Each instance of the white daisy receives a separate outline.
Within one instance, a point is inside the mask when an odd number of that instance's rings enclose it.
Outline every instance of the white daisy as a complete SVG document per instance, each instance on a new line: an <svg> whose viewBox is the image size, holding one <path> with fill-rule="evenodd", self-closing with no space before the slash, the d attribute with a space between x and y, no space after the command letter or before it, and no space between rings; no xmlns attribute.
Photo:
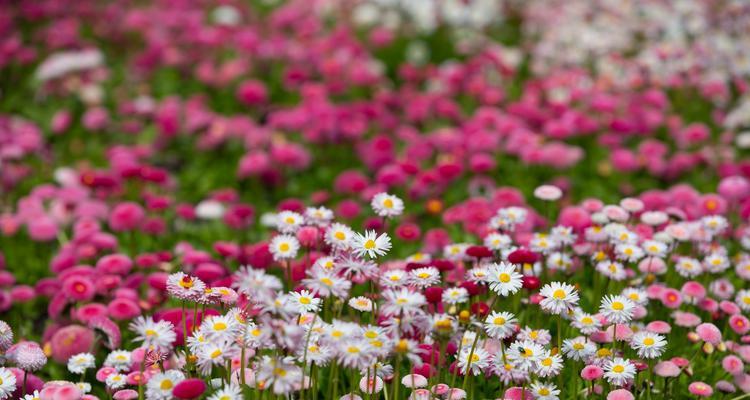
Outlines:
<svg viewBox="0 0 750 400"><path fill-rule="evenodd" d="M148 347L153 347L161 349L171 349L173 343L176 339L176 334L172 323L164 320L155 322L152 317L147 317L139 316L129 324L129 329L136 333L136 337L132 340L143 342L143 346Z"/></svg>
<svg viewBox="0 0 750 400"><path fill-rule="evenodd" d="M453 287L445 289L443 292L441 300L447 304L457 304L466 302L469 298L469 294L466 288L459 287Z"/></svg>
<svg viewBox="0 0 750 400"><path fill-rule="evenodd" d="M333 211L325 207L308 207L305 211L305 220L314 225L319 226L327 226L334 217Z"/></svg>
<svg viewBox="0 0 750 400"><path fill-rule="evenodd" d="M304 218L301 214L291 211L282 211L276 215L276 222L278 231L282 233L288 234L295 233L300 227L304 222Z"/></svg>
<svg viewBox="0 0 750 400"><path fill-rule="evenodd" d="M626 383L634 378L636 371L635 366L627 360L618 357L613 360L606 361L603 368L605 372L604 377L610 384L617 386L624 386Z"/></svg>
<svg viewBox="0 0 750 400"><path fill-rule="evenodd" d="M146 385L146 398L149 400L170 400L173 398L172 391L175 385L185 379L183 373L178 370L172 369L162 372L161 372L154 375L149 379Z"/></svg>
<svg viewBox="0 0 750 400"><path fill-rule="evenodd" d="M374 211L378 216L385 217L394 217L402 214L404 210L404 204L402 200L396 196L381 192L374 196L371 201L371 205Z"/></svg>
<svg viewBox="0 0 750 400"><path fill-rule="evenodd" d="M485 319L484 328L488 336L495 339L504 339L511 336L515 330L515 326L517 321L514 314L507 312L493 312Z"/></svg>
<svg viewBox="0 0 750 400"><path fill-rule="evenodd" d="M352 298L348 301L349 306L359 311L365 312L369 312L373 310L373 301L368 298L361 296L356 297Z"/></svg>
<svg viewBox="0 0 750 400"><path fill-rule="evenodd" d="M79 353L69 358L67 363L67 367L70 372L76 374L84 374L87 369L95 367L95 357L90 353Z"/></svg>
<svg viewBox="0 0 750 400"><path fill-rule="evenodd" d="M299 314L306 313L314 313L318 311L320 304L323 301L319 298L314 297L312 293L306 290L302 290L298 292L294 291L289 293L291 297L292 303L295 309Z"/></svg>
<svg viewBox="0 0 750 400"><path fill-rule="evenodd" d="M4 367L0 367L0 399L5 399L11 396L16 389L17 380L14 374L8 369Z"/></svg>
<svg viewBox="0 0 750 400"><path fill-rule="evenodd" d="M351 244L354 254L361 257L367 254L370 258L374 258L385 255L391 248L391 240L387 233L383 233L379 235L373 230L369 231L366 231L364 235L357 233L355 235L351 240Z"/></svg>
<svg viewBox="0 0 750 400"><path fill-rule="evenodd" d="M541 308L553 314L559 315L565 313L569 310L573 309L578 303L579 299L579 295L573 286L566 283L558 282L552 282L551 284L547 284L540 290L540 294L543 298L540 302Z"/></svg>
<svg viewBox="0 0 750 400"><path fill-rule="evenodd" d="M638 331L631 339L630 346L637 351L638 356L641 358L651 359L660 357L665 350L667 343L664 337L658 334L646 331Z"/></svg>
<svg viewBox="0 0 750 400"><path fill-rule="evenodd" d="M535 382L531 384L530 388L534 396L534 400L558 400L561 392L554 383L549 383Z"/></svg>
<svg viewBox="0 0 750 400"><path fill-rule="evenodd" d="M440 273L438 269L434 267L425 267L412 270L409 274L409 283L414 286L420 288L424 288L432 286L438 284L440 281Z"/></svg>
<svg viewBox="0 0 750 400"><path fill-rule="evenodd" d="M516 271L516 267L511 264L502 262L498 264L494 263L489 265L488 268L486 280L491 290L502 296L506 297L511 294L515 294L522 286L522 275Z"/></svg>
<svg viewBox="0 0 750 400"><path fill-rule="evenodd" d="M114 350L108 354L104 362L104 366L111 367L123 372L129 372L131 367L131 352L124 350Z"/></svg>
<svg viewBox="0 0 750 400"><path fill-rule="evenodd" d="M458 357L458 367L464 376L470 368L472 375L479 375L489 365L490 359L489 353L478 346L472 350L470 347L464 347Z"/></svg>
<svg viewBox="0 0 750 400"><path fill-rule="evenodd" d="M616 295L607 295L602 300L599 312L606 318L608 322L615 324L622 324L630 322L633 316L635 305L632 301L622 296Z"/></svg>
<svg viewBox="0 0 750 400"><path fill-rule="evenodd" d="M211 395L207 400L241 400L243 397L241 388L235 384L225 385Z"/></svg>
<svg viewBox="0 0 750 400"><path fill-rule="evenodd" d="M563 361L562 357L558 354L551 354L551 352L545 349L545 352L537 359L535 367L535 373L540 377L546 378L547 377L557 376L563 368Z"/></svg>
<svg viewBox="0 0 750 400"><path fill-rule="evenodd" d="M335 250L344 250L349 248L351 239L354 237L354 232L346 225L339 223L333 223L326 231L324 241Z"/></svg>
<svg viewBox="0 0 750 400"><path fill-rule="evenodd" d="M297 255L300 245L298 240L293 236L284 234L275 236L271 241L269 247L269 251L272 253L274 260L278 261L294 259Z"/></svg>
<svg viewBox="0 0 750 400"><path fill-rule="evenodd" d="M562 346L562 350L567 358L577 361L585 361L591 356L596 353L597 348L594 344L583 337L578 337L570 339L564 339Z"/></svg>

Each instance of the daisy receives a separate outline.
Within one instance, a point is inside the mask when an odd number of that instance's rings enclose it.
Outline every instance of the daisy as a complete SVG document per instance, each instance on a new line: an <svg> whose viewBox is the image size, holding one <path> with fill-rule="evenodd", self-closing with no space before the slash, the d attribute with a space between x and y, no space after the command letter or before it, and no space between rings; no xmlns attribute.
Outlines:
<svg viewBox="0 0 750 400"><path fill-rule="evenodd" d="M406 261L409 262L425 264L429 263L432 259L431 255L420 252L418 252L413 254L406 258Z"/></svg>
<svg viewBox="0 0 750 400"><path fill-rule="evenodd" d="M240 400L243 398L242 391L238 385L234 384L225 385L211 395L207 400Z"/></svg>
<svg viewBox="0 0 750 400"><path fill-rule="evenodd" d="M617 386L624 386L626 383L634 378L636 370L634 365L627 360L618 357L613 360L607 361L603 368L605 372L604 377L611 384Z"/></svg>
<svg viewBox="0 0 750 400"><path fill-rule="evenodd" d="M123 372L129 372L131 367L131 352L124 350L116 350L109 353L106 358L104 362L104 366L111 367Z"/></svg>
<svg viewBox="0 0 750 400"><path fill-rule="evenodd" d="M140 316L130 323L129 328L136 333L136 337L132 340L143 342L143 346L150 348L153 347L161 349L170 349L173 343L176 339L176 335L173 324L171 322L163 320L155 322L152 317L146 317Z"/></svg>
<svg viewBox="0 0 750 400"><path fill-rule="evenodd" d="M470 368L473 375L479 375L489 365L490 357L488 352L478 346L472 350L470 348L464 347L461 352L458 358L458 367L464 376Z"/></svg>
<svg viewBox="0 0 750 400"><path fill-rule="evenodd" d="M302 282L306 287L320 296L324 297L333 296L341 298L346 298L351 287L351 282L337 275L334 271L318 268L314 268L308 271L309 278L304 279Z"/></svg>
<svg viewBox="0 0 750 400"><path fill-rule="evenodd" d="M196 353L197 361L197 366L202 375L206 376L210 375L214 366L220 367L225 365L227 360L231 360L237 353L237 348L228 341L224 341L214 340L215 341L205 343L200 347Z"/></svg>
<svg viewBox="0 0 750 400"><path fill-rule="evenodd" d="M175 272L177 273L170 274L167 279L167 292L172 296L180 300L195 301L203 296L206 286L201 280L195 277L192 277L182 272Z"/></svg>
<svg viewBox="0 0 750 400"><path fill-rule="evenodd" d="M5 399L11 396L16 389L16 383L17 383L15 375L8 369L4 367L0 367L0 399Z"/></svg>
<svg viewBox="0 0 750 400"><path fill-rule="evenodd" d="M313 296L312 293L306 290L302 290L298 292L294 291L289 293L290 295L291 303L298 314L309 313L314 313L318 311L320 304L322 300Z"/></svg>
<svg viewBox="0 0 750 400"><path fill-rule="evenodd" d="M373 301L368 298L361 296L356 297L352 298L348 301L349 306L359 311L364 312L369 312L373 310Z"/></svg>
<svg viewBox="0 0 750 400"><path fill-rule="evenodd" d="M334 217L333 211L325 207L308 207L305 211L305 220L312 224L320 227L323 226L327 226Z"/></svg>
<svg viewBox="0 0 750 400"><path fill-rule="evenodd" d="M459 287L454 287L443 290L441 299L444 303L449 304L457 304L466 302L469 298L469 294L466 288Z"/></svg>
<svg viewBox="0 0 750 400"><path fill-rule="evenodd" d="M546 234L542 233L535 233L530 242L529 243L529 248L533 251L544 254L547 254L552 251L558 247L558 243L554 241L554 239Z"/></svg>
<svg viewBox="0 0 750 400"><path fill-rule="evenodd" d="M348 341L336 349L338 352L338 357L342 365L348 368L356 368L358 369L365 368L373 363L374 357L373 349L368 340L358 339Z"/></svg>
<svg viewBox="0 0 750 400"><path fill-rule="evenodd" d="M313 363L318 366L324 366L328 364L333 355L333 349L329 346L316 342L312 342L307 345L307 350L305 354L305 347L301 347L298 351L297 356L300 362L304 359L307 364L311 364Z"/></svg>
<svg viewBox="0 0 750 400"><path fill-rule="evenodd" d="M106 387L111 390L115 390L119 389L123 387L127 384L127 380L125 375L118 373L114 373L106 377L105 383Z"/></svg>
<svg viewBox="0 0 750 400"><path fill-rule="evenodd" d="M486 280L491 290L502 296L506 297L511 294L515 294L522 286L522 275L517 272L514 265L502 262L498 264L494 263L489 265L488 268Z"/></svg>
<svg viewBox="0 0 750 400"><path fill-rule="evenodd" d="M543 298L539 303L542 309L554 314L559 315L565 313L576 306L579 300L579 295L573 286L566 283L556 282L552 282L551 284L547 284L540 290L540 294Z"/></svg>
<svg viewBox="0 0 750 400"><path fill-rule="evenodd" d="M644 305L648 304L649 299L647 294L645 290L638 288L630 287L624 289L621 294L622 296L627 298L633 302L640 305Z"/></svg>
<svg viewBox="0 0 750 400"><path fill-rule="evenodd" d="M283 234L274 237L270 242L269 249L272 254L275 261L278 261L294 259L297 255L300 245L298 240L294 236Z"/></svg>
<svg viewBox="0 0 750 400"><path fill-rule="evenodd" d="M460 261L466 258L466 250L471 245L464 243L456 243L447 245L443 249L443 254L446 259L453 261Z"/></svg>
<svg viewBox="0 0 750 400"><path fill-rule="evenodd" d="M546 350L538 359L535 366L535 374L543 378L555 376L559 374L563 367L563 361L562 357L558 354L551 355L550 351Z"/></svg>
<svg viewBox="0 0 750 400"><path fill-rule="evenodd" d="M467 279L472 282L479 283L487 283L489 276L489 271L486 265L481 265L471 269L467 273Z"/></svg>
<svg viewBox="0 0 750 400"><path fill-rule="evenodd" d="M573 265L573 261L571 257L567 254L562 252L553 252L547 257L546 264L548 268L552 271L561 271L565 272L569 270Z"/></svg>
<svg viewBox="0 0 750 400"><path fill-rule="evenodd" d="M562 346L562 350L567 358L577 361L585 361L597 351L596 347L593 343L582 337L578 337L571 339L564 339Z"/></svg>
<svg viewBox="0 0 750 400"><path fill-rule="evenodd" d="M699 275L703 272L703 267L701 263L697 260L693 258L687 257L681 257L675 265L675 269L679 275L686 278L690 278L695 277Z"/></svg>
<svg viewBox="0 0 750 400"><path fill-rule="evenodd" d="M536 400L558 400L561 392L553 383L535 382L531 384L530 388Z"/></svg>
<svg viewBox="0 0 750 400"><path fill-rule="evenodd" d="M67 367L70 372L76 374L84 374L87 369L95 367L95 360L94 356L90 353L79 353L69 358L67 363Z"/></svg>
<svg viewBox="0 0 750 400"><path fill-rule="evenodd" d="M185 379L183 373L178 370L172 369L158 373L150 377L146 385L146 398L149 400L169 400L173 398L172 391L175 385Z"/></svg>
<svg viewBox="0 0 750 400"><path fill-rule="evenodd" d="M593 315L580 311L574 313L574 317L572 322L572 326L581 331L584 335L589 335L601 329L601 322L596 318Z"/></svg>
<svg viewBox="0 0 750 400"><path fill-rule="evenodd" d="M633 335L630 344L633 349L637 351L638 356L641 358L651 359L660 357L664 351L667 343L663 336L658 334L645 331L640 331Z"/></svg>
<svg viewBox="0 0 750 400"><path fill-rule="evenodd" d="M394 269L382 272L380 279L380 283L382 286L394 288L404 285L408 282L408 274L405 270Z"/></svg>
<svg viewBox="0 0 750 400"><path fill-rule="evenodd" d="M624 280L628 276L624 267L621 263L615 261L605 260L597 263L595 269L603 275L608 278L615 281L620 281Z"/></svg>
<svg viewBox="0 0 750 400"><path fill-rule="evenodd" d="M506 355L507 359L513 362L514 365L518 368L525 371L531 371L544 354L545 349L541 346L531 341L525 340L521 341L517 341L510 345Z"/></svg>
<svg viewBox="0 0 750 400"><path fill-rule="evenodd" d="M549 331L545 329L534 329L526 327L519 332L518 337L519 340L528 340L538 344L544 346L550 343L551 339L551 335Z"/></svg>
<svg viewBox="0 0 750 400"><path fill-rule="evenodd" d="M502 234L498 233L490 233L484 238L483 242L486 247L494 251L498 251L506 248L512 245L512 239L507 235Z"/></svg>
<svg viewBox="0 0 750 400"><path fill-rule="evenodd" d="M281 280L277 277L266 273L262 270L253 268L249 266L242 266L233 276L233 286L241 293L253 298L257 298L260 302L274 297L276 292L284 287Z"/></svg>
<svg viewBox="0 0 750 400"><path fill-rule="evenodd" d="M485 319L484 328L488 336L495 339L504 339L511 336L515 330L515 326L517 321L514 314L507 312L493 312Z"/></svg>
<svg viewBox="0 0 750 400"><path fill-rule="evenodd" d="M615 253L617 254L617 258L631 262L635 262L644 256L644 251L638 246L634 244L620 244L615 247Z"/></svg>
<svg viewBox="0 0 750 400"><path fill-rule="evenodd" d="M200 329L201 333L204 334L209 341L226 341L231 340L237 336L242 329L242 327L235 318L230 315L215 315L206 317L201 324Z"/></svg>
<svg viewBox="0 0 750 400"><path fill-rule="evenodd" d="M278 231L282 233L289 234L295 233L300 227L304 222L304 218L301 214L291 211L282 211L276 215L276 226Z"/></svg>
<svg viewBox="0 0 750 400"><path fill-rule="evenodd" d="M384 305L382 309L384 313L394 315L406 314L411 312L417 310L426 303L426 298L421 293L413 292L406 288L386 290L383 294Z"/></svg>
<svg viewBox="0 0 750 400"><path fill-rule="evenodd" d="M599 311L610 323L617 324L622 324L627 323L632 319L635 307L634 303L625 297L617 295L607 295L602 300Z"/></svg>
<svg viewBox="0 0 750 400"><path fill-rule="evenodd" d="M391 248L391 240L387 233L383 233L379 235L374 230L366 231L364 236L356 232L351 241L351 246L355 255L361 257L367 254L369 258L374 258L385 255Z"/></svg>
<svg viewBox="0 0 750 400"><path fill-rule="evenodd" d="M381 192L374 196L371 201L371 206L376 214L381 217L392 217L401 215L404 210L404 204L402 200L396 196Z"/></svg>
<svg viewBox="0 0 750 400"><path fill-rule="evenodd" d="M745 289L737 292L735 298L735 302L742 310L746 312L750 312L750 290Z"/></svg>
<svg viewBox="0 0 750 400"><path fill-rule="evenodd" d="M440 273L438 269L434 267L425 267L423 268L419 268L412 270L409 274L409 283L414 286L418 288L424 288L436 285L440 282Z"/></svg>
<svg viewBox="0 0 750 400"><path fill-rule="evenodd" d="M705 267L705 269L711 273L721 273L730 268L730 264L729 260L725 255L718 253L712 253L704 259L703 264Z"/></svg>
<svg viewBox="0 0 750 400"><path fill-rule="evenodd" d="M349 248L351 240L354 236L354 232L346 225L339 223L333 223L326 231L324 239L326 243L334 249L339 250L345 250Z"/></svg>
<svg viewBox="0 0 750 400"><path fill-rule="evenodd" d="M662 258L666 255L667 249L667 245L662 242L654 240L647 240L642 243L642 248L645 253L649 256Z"/></svg>

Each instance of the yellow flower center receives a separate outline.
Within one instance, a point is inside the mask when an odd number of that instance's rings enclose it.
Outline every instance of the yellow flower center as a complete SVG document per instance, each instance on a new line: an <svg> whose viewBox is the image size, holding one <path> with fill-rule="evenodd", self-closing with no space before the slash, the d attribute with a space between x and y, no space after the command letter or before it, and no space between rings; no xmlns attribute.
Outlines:
<svg viewBox="0 0 750 400"><path fill-rule="evenodd" d="M340 231L336 231L333 236L338 240L344 240L346 237L344 233Z"/></svg>
<svg viewBox="0 0 750 400"><path fill-rule="evenodd" d="M493 323L497 325L503 325L507 322L506 321L503 317L496 317L495 319L494 317Z"/></svg>
<svg viewBox="0 0 750 400"><path fill-rule="evenodd" d="M616 373L620 373L624 372L625 368L621 365L615 365L612 369L612 371Z"/></svg>
<svg viewBox="0 0 750 400"><path fill-rule="evenodd" d="M616 301L612 303L612 309L619 311L621 311L625 308L624 307L623 303Z"/></svg>
<svg viewBox="0 0 750 400"><path fill-rule="evenodd" d="M369 239L364 243L364 248L368 250L374 249L376 246L375 240Z"/></svg>
<svg viewBox="0 0 750 400"><path fill-rule="evenodd" d="M286 223L289 224L293 224L295 223L295 219L292 217L287 217L285 220Z"/></svg>
<svg viewBox="0 0 750 400"><path fill-rule="evenodd" d="M572 345L573 349L578 350L582 350L584 347L583 343L577 342Z"/></svg>
<svg viewBox="0 0 750 400"><path fill-rule="evenodd" d="M218 331L222 331L227 329L227 325L225 323L221 322L218 322L214 324L214 330Z"/></svg>
<svg viewBox="0 0 750 400"><path fill-rule="evenodd" d="M161 382L160 387L161 390L170 390L173 386L172 380L166 379L165 380Z"/></svg>
<svg viewBox="0 0 750 400"><path fill-rule="evenodd" d="M325 277L320 279L320 281L324 284L328 286L332 286L333 285L333 281L330 278Z"/></svg>
<svg viewBox="0 0 750 400"><path fill-rule="evenodd" d="M538 393L543 396L546 396L550 394L549 390L546 388L542 388L538 390Z"/></svg>
<svg viewBox="0 0 750 400"><path fill-rule="evenodd" d="M274 374L277 376L282 376L282 377L286 376L287 372L287 371L282 368L275 368L274 370Z"/></svg>
<svg viewBox="0 0 750 400"><path fill-rule="evenodd" d="M307 305L311 303L311 299L307 297L300 297L299 300L300 303L304 305Z"/></svg>
<svg viewBox="0 0 750 400"><path fill-rule="evenodd" d="M506 283L510 282L511 278L509 274L505 273L501 273L500 275L499 273L499 278L498 278L501 282Z"/></svg>
<svg viewBox="0 0 750 400"><path fill-rule="evenodd" d="M543 366L549 367L551 366L553 362L551 358L546 358L541 362Z"/></svg>
<svg viewBox="0 0 750 400"><path fill-rule="evenodd" d="M386 208L392 208L394 205L392 200L390 199L385 199L383 202L383 206Z"/></svg>
<svg viewBox="0 0 750 400"><path fill-rule="evenodd" d="M364 336L368 338L369 339L373 339L377 337L378 336L377 332L370 330L366 332L365 332Z"/></svg>
<svg viewBox="0 0 750 400"><path fill-rule="evenodd" d="M283 252L285 252L289 251L290 247L291 246L287 243L281 243L279 247L279 250Z"/></svg>
<svg viewBox="0 0 750 400"><path fill-rule="evenodd" d="M556 299L560 300L564 299L566 295L564 290L560 289L558 289L554 291L553 296Z"/></svg>
<svg viewBox="0 0 750 400"><path fill-rule="evenodd" d="M643 340L643 344L647 346L652 346L655 342L653 338L649 337L648 337Z"/></svg>
<svg viewBox="0 0 750 400"><path fill-rule="evenodd" d="M211 358L214 359L220 357L222 355L222 351L219 349L215 349L210 355Z"/></svg>

